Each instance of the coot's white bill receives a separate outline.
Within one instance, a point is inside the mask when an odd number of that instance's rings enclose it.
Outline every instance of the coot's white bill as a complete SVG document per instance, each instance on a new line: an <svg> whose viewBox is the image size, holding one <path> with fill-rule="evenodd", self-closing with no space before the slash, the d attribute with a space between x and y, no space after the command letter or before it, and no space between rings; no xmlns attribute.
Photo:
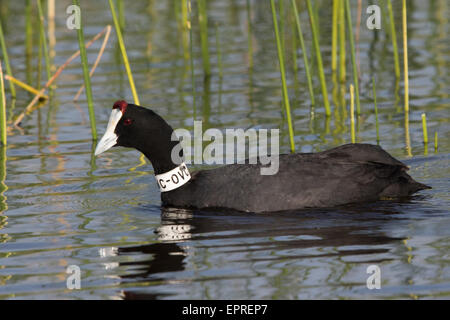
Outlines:
<svg viewBox="0 0 450 320"><path fill-rule="evenodd" d="M118 137L114 132L118 123L120 120L123 114L122 113L119 109L113 109L111 113L107 127L105 132L98 144L95 151L95 156L96 156L104 152L109 149L115 145L116 145Z"/></svg>

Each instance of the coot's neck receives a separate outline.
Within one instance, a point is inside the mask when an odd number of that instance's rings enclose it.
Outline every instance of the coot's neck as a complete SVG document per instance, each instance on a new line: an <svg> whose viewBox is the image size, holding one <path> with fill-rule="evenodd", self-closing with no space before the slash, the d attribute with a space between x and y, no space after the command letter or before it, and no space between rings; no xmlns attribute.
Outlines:
<svg viewBox="0 0 450 320"><path fill-rule="evenodd" d="M182 163L175 163L176 159L172 159L172 151L175 150L175 153L179 154L183 162L184 161L182 147L178 145L181 142L171 140L173 129L166 123L166 125L160 129L157 136L153 135L148 136L144 141L142 141L137 149L145 155L151 162L154 169L155 175L162 174L167 172L179 166ZM177 150L181 152L176 153Z"/></svg>

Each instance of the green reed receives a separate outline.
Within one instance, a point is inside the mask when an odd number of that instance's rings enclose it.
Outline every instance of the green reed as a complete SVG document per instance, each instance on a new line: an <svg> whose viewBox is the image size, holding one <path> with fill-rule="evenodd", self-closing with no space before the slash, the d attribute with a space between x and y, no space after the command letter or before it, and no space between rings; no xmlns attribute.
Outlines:
<svg viewBox="0 0 450 320"><path fill-rule="evenodd" d="M114 23L115 29L123 59L130 86L135 104L140 105L139 99L137 93L134 81L129 62L120 26L119 20L118 20L113 0L109 0L109 3L112 16Z"/></svg>
<svg viewBox="0 0 450 320"><path fill-rule="evenodd" d="M274 0L271 0L271 6L273 22L275 35L276 39L278 56L279 60L281 80L282 82L283 100L286 112L289 133L291 152L295 152L294 133L292 123L290 107L288 94L285 74L284 55L283 55L281 42L278 28L278 24L275 5Z"/></svg>
<svg viewBox="0 0 450 320"><path fill-rule="evenodd" d="M405 149L407 156L411 157L412 155L411 140L410 136L409 123L409 112L405 110L404 113L404 121L405 139Z"/></svg>
<svg viewBox="0 0 450 320"><path fill-rule="evenodd" d="M35 95L39 94L39 89L36 89L21 81L15 78L5 75L5 79L18 86ZM43 94L41 95L40 95L43 99L47 99L49 98L47 95Z"/></svg>
<svg viewBox="0 0 450 320"><path fill-rule="evenodd" d="M91 128L92 136L93 140L97 140L97 135L95 115L94 109L92 91L88 63L86 50L84 38L84 34L82 21L80 16L80 27L77 31L80 51L80 56L82 64L83 74L84 78L85 90L88 106ZM79 6L79 0L73 0L73 4Z"/></svg>
<svg viewBox="0 0 450 320"><path fill-rule="evenodd" d="M27 83L32 84L32 70L31 72L32 66L31 60L33 53L33 37L32 14L32 4L31 0L26 0L25 9L25 47L26 73L26 77Z"/></svg>
<svg viewBox="0 0 450 320"><path fill-rule="evenodd" d="M285 19L284 0L278 0L279 8L278 7L279 23L279 30L281 46L283 55L285 54L285 25L284 21Z"/></svg>
<svg viewBox="0 0 450 320"><path fill-rule="evenodd" d="M387 1L390 24L390 30L393 49L394 57L395 74L398 79L400 76L400 71L399 60L397 43L397 39L395 26L394 19L393 11L392 7L391 0Z"/></svg>
<svg viewBox="0 0 450 320"><path fill-rule="evenodd" d="M121 31L123 31L125 27L125 18L124 11L123 0L117 0L117 7L119 19L119 24Z"/></svg>
<svg viewBox="0 0 450 320"><path fill-rule="evenodd" d="M406 0L402 0L402 26L403 38L404 70L404 108L405 112L409 112L409 88L408 65L408 59L407 36L407 15Z"/></svg>
<svg viewBox="0 0 450 320"><path fill-rule="evenodd" d="M39 17L39 25L40 39L40 43L42 46L45 62L46 67L47 79L48 80L51 78L50 63L49 51L48 51L46 35L45 30L45 23L41 0L37 0L37 5Z"/></svg>
<svg viewBox="0 0 450 320"><path fill-rule="evenodd" d="M378 112L377 103L376 91L375 80L373 76L372 81L373 89L374 107L375 111L376 129L377 144L379 144L380 143L379 128Z"/></svg>
<svg viewBox="0 0 450 320"><path fill-rule="evenodd" d="M328 95L325 78L319 42L318 37L317 24L316 26L315 16L313 12L310 0L307 0L308 11L310 18L310 23L312 31L313 42L316 54L317 63L319 76L321 85L324 104L327 116L331 115L330 105L329 104Z"/></svg>
<svg viewBox="0 0 450 320"><path fill-rule="evenodd" d="M337 68L337 34L338 30L337 26L338 14L339 4L339 0L334 0L333 2L332 15L332 72L335 72Z"/></svg>
<svg viewBox="0 0 450 320"><path fill-rule="evenodd" d="M353 84L350 84L350 114L351 132L351 137L352 143L354 143L356 142L355 131L355 122L354 117L355 119L354 112L354 88Z"/></svg>
<svg viewBox="0 0 450 320"><path fill-rule="evenodd" d="M193 115L194 121L196 118L196 91L195 74L194 65L193 44L193 40L192 23L191 25L192 17L192 11L191 2L192 1L188 0L186 4L187 5L188 13L187 24L186 24L189 30L189 37L190 59L191 78L192 86L193 109L194 117Z"/></svg>
<svg viewBox="0 0 450 320"><path fill-rule="evenodd" d="M6 73L10 76L12 76L12 73L8 54L5 40L1 20L0 22L0 41L3 57L3 59L5 63ZM16 97L16 91L14 85L15 84L10 83L10 92L13 99Z"/></svg>
<svg viewBox="0 0 450 320"><path fill-rule="evenodd" d="M43 37L39 36L38 51L38 60L37 75L36 86L38 90L41 88L41 83L42 65L42 54L43 56L42 49L42 38Z"/></svg>
<svg viewBox="0 0 450 320"><path fill-rule="evenodd" d="M339 76L341 84L346 82L346 45L345 22L345 5L344 0L336 0L339 4L338 20L339 20L338 26L339 32ZM345 91L345 85L344 88Z"/></svg>
<svg viewBox="0 0 450 320"><path fill-rule="evenodd" d="M292 28L291 39L292 60L292 64L294 72L294 78L296 82L297 82L298 67L298 63L297 54L298 49L296 37L296 29L295 22L292 22L291 20L290 24ZM293 19L295 20L295 16ZM297 83L296 84L297 87Z"/></svg>
<svg viewBox="0 0 450 320"><path fill-rule="evenodd" d="M423 143L425 144L428 144L428 136L427 123L426 114L424 113L421 114L422 122L423 139Z"/></svg>
<svg viewBox="0 0 450 320"><path fill-rule="evenodd" d="M2 61L0 61L0 141L3 146L7 146L7 133L6 128L7 130L6 117L6 99L4 87L4 81L2 65Z"/></svg>
<svg viewBox="0 0 450 320"><path fill-rule="evenodd" d="M219 33L218 25L216 22L215 27L216 43L217 57L217 61L219 72L219 78L222 78L223 76L222 56L221 49Z"/></svg>
<svg viewBox="0 0 450 320"><path fill-rule="evenodd" d="M210 77L211 73L210 66L209 54L208 33L208 24L206 8L206 0L198 0L198 16L200 32L200 39L201 43L202 57L204 73L205 77Z"/></svg>
<svg viewBox="0 0 450 320"><path fill-rule="evenodd" d="M181 23L182 37L183 49L184 57L185 61L189 60L189 43L188 38L190 27L188 19L188 7L187 0L181 0ZM178 1L175 2L178 3Z"/></svg>
<svg viewBox="0 0 450 320"><path fill-rule="evenodd" d="M253 51L252 32L251 13L251 7L250 0L246 0L247 21L248 47L248 57L249 69L252 70L253 68Z"/></svg>
<svg viewBox="0 0 450 320"><path fill-rule="evenodd" d="M353 34L353 29L351 15L351 11L350 7L349 0L345 0L346 10L346 14L348 26L349 34L349 39L351 55L352 66L353 78L355 89L356 104L357 110L357 115L361 114L360 106L359 87L358 75L358 71L356 63L356 58L354 41Z"/></svg>
<svg viewBox="0 0 450 320"><path fill-rule="evenodd" d="M309 65L306 48L304 41L299 14L295 0L291 0L293 11L295 18L296 25L303 58L305 71L308 83L308 86L311 99L311 103L314 107L315 101L313 87L312 79L311 77Z"/></svg>
<svg viewBox="0 0 450 320"><path fill-rule="evenodd" d="M434 147L436 153L438 150L438 133L436 130L434 137Z"/></svg>
<svg viewBox="0 0 450 320"><path fill-rule="evenodd" d="M7 198L4 193L7 189L8 191L8 187L5 183L7 173L6 168L7 155L6 150L6 146L2 146L0 149L0 215L7 210L8 210ZM3 223L0 223L0 228L3 228Z"/></svg>

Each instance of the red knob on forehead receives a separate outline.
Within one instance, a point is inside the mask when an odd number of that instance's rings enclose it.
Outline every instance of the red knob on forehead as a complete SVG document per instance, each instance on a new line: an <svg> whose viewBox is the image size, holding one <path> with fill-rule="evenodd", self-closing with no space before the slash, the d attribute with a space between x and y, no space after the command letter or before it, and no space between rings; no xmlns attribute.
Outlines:
<svg viewBox="0 0 450 320"><path fill-rule="evenodd" d="M113 106L113 109L120 109L123 115L125 112L128 104L127 102L123 100L118 100L120 101L116 101Z"/></svg>

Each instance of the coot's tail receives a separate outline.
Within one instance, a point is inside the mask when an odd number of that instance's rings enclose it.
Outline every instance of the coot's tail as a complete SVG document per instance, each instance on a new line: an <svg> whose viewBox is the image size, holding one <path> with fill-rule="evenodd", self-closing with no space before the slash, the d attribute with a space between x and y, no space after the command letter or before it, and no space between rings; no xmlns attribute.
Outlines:
<svg viewBox="0 0 450 320"><path fill-rule="evenodd" d="M427 185L420 183L416 181L409 175L404 171L406 170L401 170L400 174L396 178L393 183L386 187L381 194L381 197L398 197L411 195L421 190L427 189L431 189L431 187Z"/></svg>

